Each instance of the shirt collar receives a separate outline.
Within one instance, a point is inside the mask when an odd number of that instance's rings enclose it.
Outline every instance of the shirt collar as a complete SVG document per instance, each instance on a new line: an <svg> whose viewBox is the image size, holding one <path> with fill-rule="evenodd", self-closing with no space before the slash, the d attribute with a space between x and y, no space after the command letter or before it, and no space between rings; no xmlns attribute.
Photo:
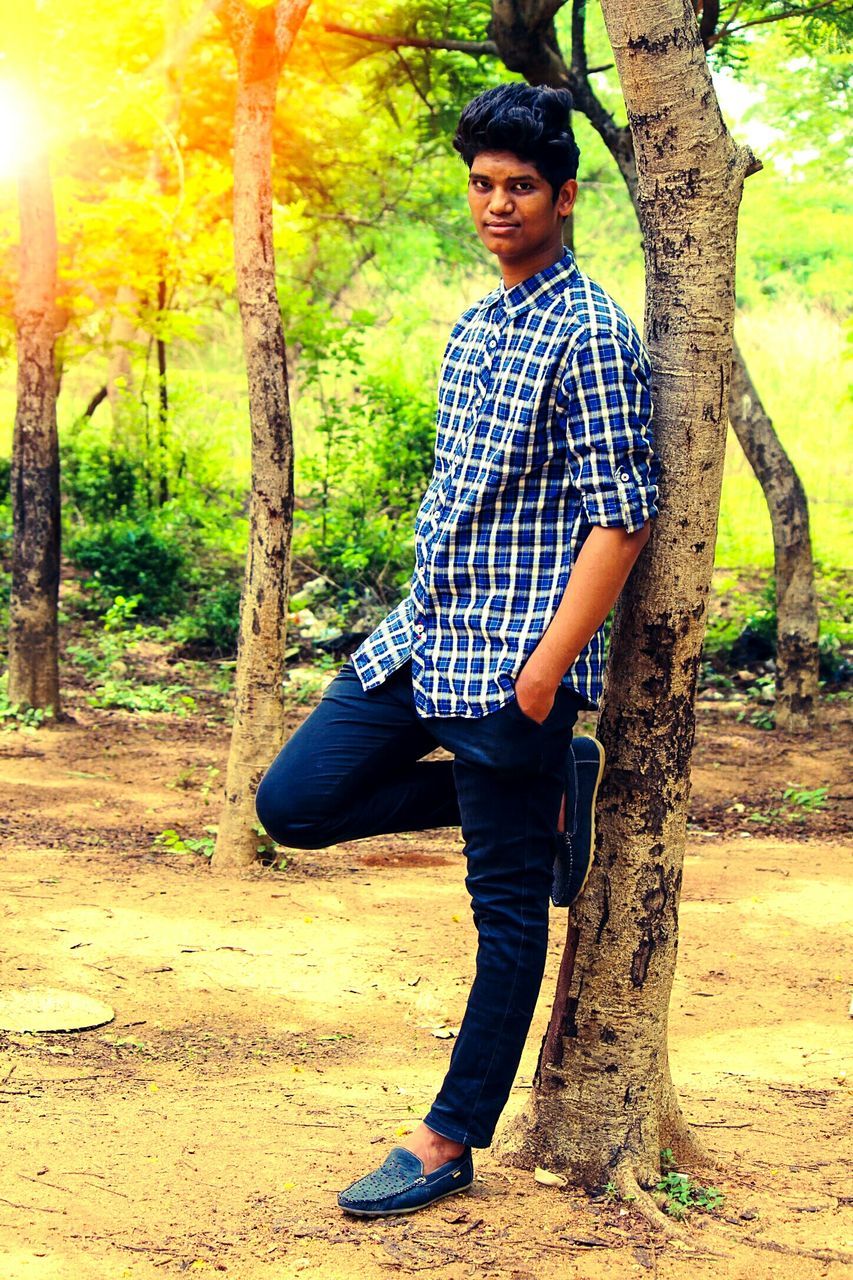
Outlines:
<svg viewBox="0 0 853 1280"><path fill-rule="evenodd" d="M501 304L510 317L525 309L548 300L576 270L574 255L565 245L561 257L554 263L509 289L502 282L483 300L486 305Z"/></svg>

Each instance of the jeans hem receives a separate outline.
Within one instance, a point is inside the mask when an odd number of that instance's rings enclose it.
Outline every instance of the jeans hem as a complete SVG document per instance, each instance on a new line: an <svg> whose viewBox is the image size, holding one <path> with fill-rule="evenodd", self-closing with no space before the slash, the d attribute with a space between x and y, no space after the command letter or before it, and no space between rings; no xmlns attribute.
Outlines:
<svg viewBox="0 0 853 1280"><path fill-rule="evenodd" d="M466 1129L459 1127L441 1118L433 1120L431 1111L424 1119L423 1123L434 1132L447 1139L468 1146L484 1149L490 1147L492 1138L479 1140Z"/></svg>

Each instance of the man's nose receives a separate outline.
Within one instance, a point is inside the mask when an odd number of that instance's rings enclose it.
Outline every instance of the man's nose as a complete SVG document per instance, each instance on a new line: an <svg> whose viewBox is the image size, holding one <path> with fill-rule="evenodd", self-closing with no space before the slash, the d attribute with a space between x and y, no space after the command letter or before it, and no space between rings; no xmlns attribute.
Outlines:
<svg viewBox="0 0 853 1280"><path fill-rule="evenodd" d="M489 204L490 210L495 213L500 212L504 212L512 207L512 200L509 191L499 186L493 188Z"/></svg>

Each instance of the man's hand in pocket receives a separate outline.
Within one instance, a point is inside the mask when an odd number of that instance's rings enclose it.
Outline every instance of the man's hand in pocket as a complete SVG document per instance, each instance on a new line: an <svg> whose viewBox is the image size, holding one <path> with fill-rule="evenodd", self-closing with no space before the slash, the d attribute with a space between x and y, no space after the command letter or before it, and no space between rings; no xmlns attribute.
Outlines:
<svg viewBox="0 0 853 1280"><path fill-rule="evenodd" d="M553 707L556 691L550 682L542 683L536 680L535 669L531 669L529 660L516 678L514 686L518 705L523 714L540 724L544 722Z"/></svg>

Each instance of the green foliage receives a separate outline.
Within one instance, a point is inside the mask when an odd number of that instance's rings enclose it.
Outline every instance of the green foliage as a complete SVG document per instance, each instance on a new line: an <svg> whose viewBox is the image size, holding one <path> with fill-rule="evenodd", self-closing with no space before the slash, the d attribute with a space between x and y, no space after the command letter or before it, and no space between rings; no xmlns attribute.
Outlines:
<svg viewBox="0 0 853 1280"><path fill-rule="evenodd" d="M775 656L777 622L774 578L770 575L758 589L739 587L734 576L716 581L716 597L708 619L703 647L706 681L716 664L739 666L749 662L749 648L755 648ZM849 678L851 667L849 652L853 642L853 594L850 590L848 576L842 571L827 570L819 563L815 566L820 618L819 657L821 679L832 684ZM772 703L775 692L773 676L760 676L745 692L755 702ZM750 715L750 721L766 728L772 727L772 717L765 710L759 709Z"/></svg>
<svg viewBox="0 0 853 1280"><path fill-rule="evenodd" d="M367 590L384 600L394 597L412 572L414 515L432 469L435 415L433 390L394 376L364 376L363 342L374 317L363 311L354 311L345 323L315 312L313 323L300 326L301 353L300 380L309 392L316 413L315 444L301 460L296 482L301 500L294 535L294 549L301 558L335 585L341 603L359 597Z"/></svg>
<svg viewBox="0 0 853 1280"><path fill-rule="evenodd" d="M66 504L66 515L74 519L98 522L140 514L148 507L143 498L144 489L141 461L125 451L113 449L98 438L84 436L62 444L60 450L61 485Z"/></svg>
<svg viewBox="0 0 853 1280"><path fill-rule="evenodd" d="M798 807L807 813L814 812L825 808L829 788L821 787L811 789L794 786L788 786L783 793L783 800L793 806Z"/></svg>
<svg viewBox="0 0 853 1280"><path fill-rule="evenodd" d="M772 730L775 726L775 718L773 712L776 688L774 675L768 674L759 677L745 689L745 697L757 705L748 713L744 710L738 713L737 720L742 721L746 719L752 725L763 730Z"/></svg>
<svg viewBox="0 0 853 1280"><path fill-rule="evenodd" d="M781 159L767 162L765 173L746 184L740 216L737 288L740 305L754 306L762 298L774 301L789 300L794 292L843 316L853 303L853 204L844 183L828 167L812 172Z"/></svg>
<svg viewBox="0 0 853 1280"><path fill-rule="evenodd" d="M196 701L187 685L165 685L131 679L128 660L138 642L161 634L157 628L145 627L138 623L131 624L135 611L141 602L141 595L130 598L119 596L114 599L102 619L100 628L91 635L89 643L74 643L67 646L67 655L94 685L94 691L87 696L88 705L99 708L120 708L142 714L166 713L184 717L196 709Z"/></svg>
<svg viewBox="0 0 853 1280"><path fill-rule="evenodd" d="M185 612L177 618L170 628L170 635L189 652L202 656L219 657L228 657L236 654L239 630L239 615L241 595L241 583L235 578L226 577L200 592L191 611Z"/></svg>
<svg viewBox="0 0 853 1280"><path fill-rule="evenodd" d="M200 837L181 836L175 829L167 829L157 835L152 843L160 851L183 854L194 854L210 858L214 852L217 828L214 824L203 827L207 835Z"/></svg>
<svg viewBox="0 0 853 1280"><path fill-rule="evenodd" d="M136 683L120 678L105 676L97 686L94 693L88 696L86 700L90 706L103 709L119 708L142 714L160 713L185 717L196 709L196 702L188 686L168 686L146 683Z"/></svg>
<svg viewBox="0 0 853 1280"><path fill-rule="evenodd" d="M354 401L323 418L317 430L323 441L323 449L304 461L301 473L307 487L305 509L301 512L294 545L313 566L336 584L342 598L353 598L368 589L384 601L394 596L412 573L414 515L433 466L434 406L431 393L370 380L363 383Z"/></svg>
<svg viewBox="0 0 853 1280"><path fill-rule="evenodd" d="M20 703L12 703L8 696L8 670L0 676L0 725L5 728L37 729L47 719L52 719L52 714L44 709L31 707Z"/></svg>
<svg viewBox="0 0 853 1280"><path fill-rule="evenodd" d="M800 3L790 0L724 0L720 5L709 56L713 65L729 67L742 75L752 66L757 35L763 34L769 26L774 36L790 53L807 51L811 54L822 47L845 44L845 39L853 35L853 20L849 4L844 0L827 3Z"/></svg>
<svg viewBox="0 0 853 1280"><path fill-rule="evenodd" d="M809 789L798 785L790 785L782 792L782 803L774 805L764 810L758 810L748 815L746 820L761 825L777 824L781 822L789 823L805 823L809 815L825 809L828 796L828 788L822 787Z"/></svg>
<svg viewBox="0 0 853 1280"><path fill-rule="evenodd" d="M74 534L67 549L68 559L91 575L83 584L102 603L119 595L137 596L141 616L153 618L174 612L185 599L188 563L187 551L176 538L160 533L151 525L125 520L93 527L91 532Z"/></svg>
<svg viewBox="0 0 853 1280"><path fill-rule="evenodd" d="M711 1212L722 1207L725 1198L723 1193L712 1187L704 1187L695 1182L688 1174L676 1171L672 1150L668 1148L661 1151L661 1169L662 1177L654 1189L663 1196L665 1212L678 1220L686 1219L691 1210L698 1209Z"/></svg>

